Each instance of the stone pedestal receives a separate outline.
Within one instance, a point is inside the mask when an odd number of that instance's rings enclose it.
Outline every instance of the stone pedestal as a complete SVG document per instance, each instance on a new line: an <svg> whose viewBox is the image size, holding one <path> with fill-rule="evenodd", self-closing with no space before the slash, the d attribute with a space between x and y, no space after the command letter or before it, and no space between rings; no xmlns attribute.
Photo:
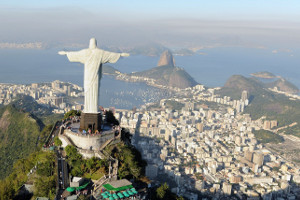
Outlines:
<svg viewBox="0 0 300 200"><path fill-rule="evenodd" d="M83 113L82 111L81 115L80 124L80 130L86 129L85 130L89 128L93 131L97 130L101 130L102 117L101 113Z"/></svg>

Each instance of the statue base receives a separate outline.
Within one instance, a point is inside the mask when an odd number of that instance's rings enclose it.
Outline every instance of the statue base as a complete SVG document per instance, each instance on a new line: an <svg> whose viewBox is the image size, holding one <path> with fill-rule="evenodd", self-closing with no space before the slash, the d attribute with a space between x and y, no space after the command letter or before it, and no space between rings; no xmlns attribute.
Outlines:
<svg viewBox="0 0 300 200"><path fill-rule="evenodd" d="M94 132L96 130L101 130L102 118L102 117L101 113L83 113L82 111L81 115L80 124L80 130L85 130L90 129Z"/></svg>

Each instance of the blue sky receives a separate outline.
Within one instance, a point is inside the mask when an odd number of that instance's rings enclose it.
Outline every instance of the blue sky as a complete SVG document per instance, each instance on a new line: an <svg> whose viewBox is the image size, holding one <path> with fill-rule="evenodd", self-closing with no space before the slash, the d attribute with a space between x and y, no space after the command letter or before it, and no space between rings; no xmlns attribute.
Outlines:
<svg viewBox="0 0 300 200"><path fill-rule="evenodd" d="M126 45L134 43L155 42L171 45L188 46L195 44L200 45L228 44L237 45L246 45L253 44L257 46L264 46L273 44L274 42L284 46L292 45L300 41L300 1L293 0L203 0L153 0L149 1L135 0L107 0L103 1L81 0L48 0L0 1L0 25L2 30L0 34L0 42L13 42L40 41L50 43L60 42L67 43L81 43L91 36L106 38L101 41L107 45Z"/></svg>

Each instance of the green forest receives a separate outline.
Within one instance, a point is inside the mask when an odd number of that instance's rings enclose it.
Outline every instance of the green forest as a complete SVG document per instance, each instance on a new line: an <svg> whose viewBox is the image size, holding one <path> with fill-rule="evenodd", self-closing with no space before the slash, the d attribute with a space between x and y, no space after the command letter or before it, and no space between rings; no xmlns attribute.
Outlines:
<svg viewBox="0 0 300 200"><path fill-rule="evenodd" d="M34 188L33 199L37 197L42 196L54 199L55 195L56 181L57 173L56 175L55 160L55 156L54 152L37 151L32 153L26 158L20 159L15 162L12 167L11 174L4 179L0 181L0 200L9 200L15 198L19 189L25 182L34 184ZM31 171L34 173L29 173Z"/></svg>
<svg viewBox="0 0 300 200"><path fill-rule="evenodd" d="M270 131L264 130L256 130L258 131L253 131L253 132L255 136L258 141L264 144L267 143L276 143L274 144L280 143L284 141L283 137Z"/></svg>

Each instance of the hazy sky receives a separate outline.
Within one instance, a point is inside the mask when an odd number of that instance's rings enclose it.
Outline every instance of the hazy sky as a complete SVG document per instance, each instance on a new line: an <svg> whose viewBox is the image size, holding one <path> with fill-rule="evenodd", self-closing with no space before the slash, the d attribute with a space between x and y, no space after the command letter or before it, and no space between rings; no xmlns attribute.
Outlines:
<svg viewBox="0 0 300 200"><path fill-rule="evenodd" d="M79 43L88 43L89 37L96 37L99 43L106 45L124 46L155 42L174 47L212 45L272 46L282 48L288 48L300 44L300 1L295 0L203 0L153 0L149 1L135 0L97 0L93 1L89 0L21 0L17 1L11 0L0 0L0 42L46 42L52 45Z"/></svg>

